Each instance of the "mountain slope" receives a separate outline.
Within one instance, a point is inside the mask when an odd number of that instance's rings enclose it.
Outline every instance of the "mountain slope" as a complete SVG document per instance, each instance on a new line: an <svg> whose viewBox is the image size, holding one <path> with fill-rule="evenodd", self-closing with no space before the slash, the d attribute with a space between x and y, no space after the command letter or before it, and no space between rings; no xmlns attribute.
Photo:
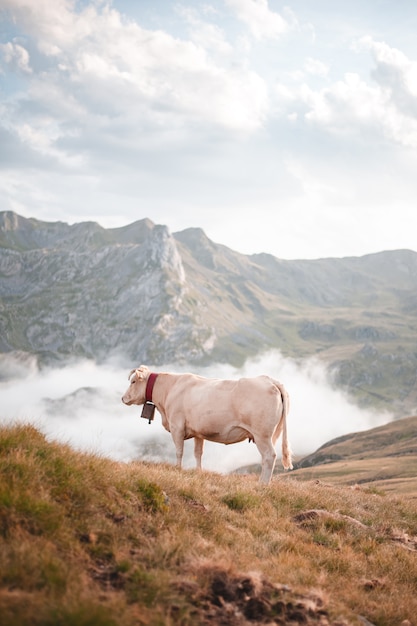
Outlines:
<svg viewBox="0 0 417 626"><path fill-rule="evenodd" d="M362 459L364 456L378 458L391 456L396 457L408 455L417 455L417 416L397 420L388 424L365 431L350 434L333 439L322 446L314 453L304 458L297 466L304 467L348 459Z"/></svg>
<svg viewBox="0 0 417 626"><path fill-rule="evenodd" d="M72 225L27 219L9 211L0 214L0 352L20 351L36 355L42 364L82 356L102 360L116 354L128 365L146 362L156 365L186 361L192 363L228 362L240 366L248 356L277 347L285 355L300 359L314 354L329 367L336 385L346 388L363 405L386 408L400 416L414 412L417 407L417 253L406 250L380 253L359 258L325 259L314 261L283 261L266 254L243 255L210 241L201 229L188 229L172 235L167 227L153 224L148 218L122 228L106 229L91 222Z"/></svg>
<svg viewBox="0 0 417 626"><path fill-rule="evenodd" d="M395 493L406 493L416 499L417 495L417 416L397 420L388 424L366 431L349 434L327 442L316 451L296 463L296 472L292 475L301 479L312 478L329 481L334 484L352 485L356 484L367 485L373 488Z"/></svg>

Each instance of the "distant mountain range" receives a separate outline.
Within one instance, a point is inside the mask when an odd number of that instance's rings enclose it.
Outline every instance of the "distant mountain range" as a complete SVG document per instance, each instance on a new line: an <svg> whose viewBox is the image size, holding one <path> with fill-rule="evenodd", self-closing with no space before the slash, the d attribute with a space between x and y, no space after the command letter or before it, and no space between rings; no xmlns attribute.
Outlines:
<svg viewBox="0 0 417 626"><path fill-rule="evenodd" d="M90 357L102 361L115 354L130 366L144 362L153 364L229 362L239 366L247 357L277 347L284 355L299 358L317 355L329 368L336 384L349 390L360 404L388 409L398 416L414 413L417 407L417 253L409 250L382 252L361 257L291 261L278 259L268 254L244 255L212 242L201 229L194 228L171 234L168 228L145 219L121 228L105 229L96 223L88 222L72 225L24 218L12 212L0 212L0 352L36 355L40 364L59 362L75 357Z"/></svg>

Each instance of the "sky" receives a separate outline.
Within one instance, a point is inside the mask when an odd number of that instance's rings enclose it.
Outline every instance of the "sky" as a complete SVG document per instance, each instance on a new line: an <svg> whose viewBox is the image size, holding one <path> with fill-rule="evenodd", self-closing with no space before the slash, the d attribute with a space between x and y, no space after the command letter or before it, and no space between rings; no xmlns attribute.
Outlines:
<svg viewBox="0 0 417 626"><path fill-rule="evenodd" d="M122 405L121 397L128 387L128 372L113 361L100 365L87 360L70 363L61 368L37 368L35 358L24 367L9 354L0 355L0 368L1 424L32 423L50 439L68 444L77 449L125 462L137 459L176 463L175 448L170 434L163 429L160 415L156 411L154 421L150 424L140 417L142 407ZM282 356L276 349L249 360L239 370L227 364L216 364L193 371L204 376L235 379L240 377L255 376L266 373L283 382L290 396L290 410L287 418L288 434L295 460L299 460L335 437L376 427L392 421L393 415L359 408L351 402L347 394L334 388L323 364L312 358L299 362ZM203 456L203 469L226 473L243 466L260 462L260 455L255 444L245 442L227 446L206 441ZM184 468L194 468L193 440L185 441L184 454ZM163 371L188 371L188 365L179 370L177 363L166 367ZM276 445L278 467L281 465L281 438Z"/></svg>
<svg viewBox="0 0 417 626"><path fill-rule="evenodd" d="M171 232L200 226L211 240L245 254L267 252L284 259L356 256L385 250L405 248L417 250L417 37L417 8L415 0L314 0L36 0L0 0L0 208L45 221L81 222L92 219L107 228L121 226L145 218L168 226Z"/></svg>

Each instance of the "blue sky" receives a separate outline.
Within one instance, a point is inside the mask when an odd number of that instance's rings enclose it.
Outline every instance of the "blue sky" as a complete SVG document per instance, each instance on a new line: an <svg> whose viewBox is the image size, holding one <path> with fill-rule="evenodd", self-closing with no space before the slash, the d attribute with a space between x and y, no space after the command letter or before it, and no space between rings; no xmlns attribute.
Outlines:
<svg viewBox="0 0 417 626"><path fill-rule="evenodd" d="M0 0L0 210L13 210L25 216L50 221L78 222L91 219L109 228L147 217L168 226L172 232L191 227L202 227L212 240L244 253L269 252L280 258L307 258L355 256L387 249L417 248L417 9L415 0L405 1L264 0L144 1Z"/></svg>

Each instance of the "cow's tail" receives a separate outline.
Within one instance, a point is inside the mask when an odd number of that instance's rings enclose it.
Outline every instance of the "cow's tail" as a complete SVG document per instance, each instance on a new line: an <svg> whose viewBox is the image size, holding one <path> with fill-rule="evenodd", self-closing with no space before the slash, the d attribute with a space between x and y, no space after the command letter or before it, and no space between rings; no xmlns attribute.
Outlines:
<svg viewBox="0 0 417 626"><path fill-rule="evenodd" d="M275 442L282 430L282 464L285 469L293 469L292 460L292 453L287 434L287 417L289 410L289 396L283 384L282 384L275 380L281 394L282 402L282 415L279 423L276 428L275 435Z"/></svg>

